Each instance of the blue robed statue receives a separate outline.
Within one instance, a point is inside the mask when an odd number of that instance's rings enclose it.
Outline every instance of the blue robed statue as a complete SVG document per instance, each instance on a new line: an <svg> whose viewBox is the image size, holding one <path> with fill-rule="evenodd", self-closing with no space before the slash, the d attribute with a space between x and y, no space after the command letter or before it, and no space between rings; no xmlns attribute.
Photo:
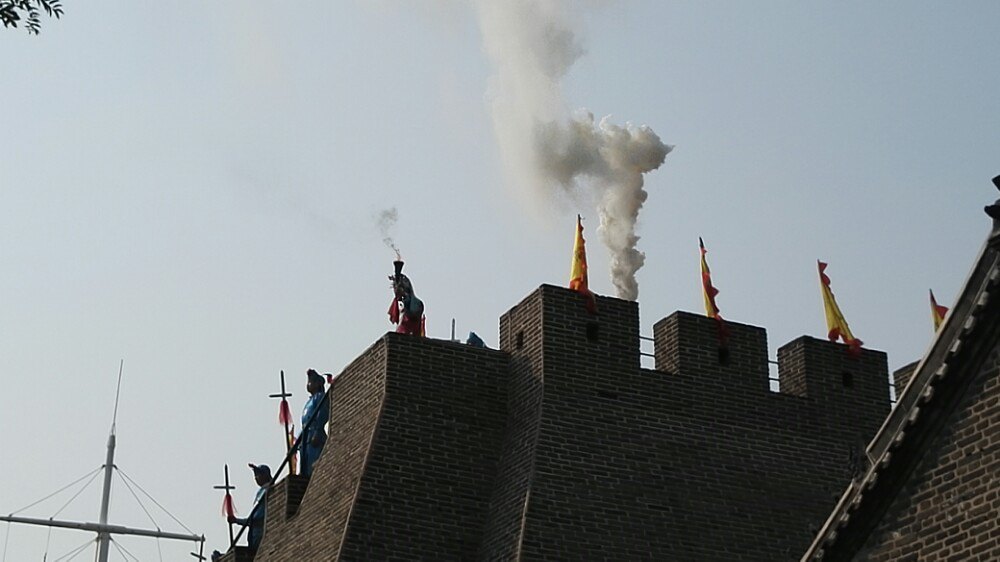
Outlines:
<svg viewBox="0 0 1000 562"><path fill-rule="evenodd" d="M307 372L308 379L306 388L310 395L304 407L301 421L303 429L301 441L300 468L301 475L306 476L311 475L313 466L322 451L327 439L325 427L329 420L329 406L324 389L324 378L316 371L310 368Z"/></svg>

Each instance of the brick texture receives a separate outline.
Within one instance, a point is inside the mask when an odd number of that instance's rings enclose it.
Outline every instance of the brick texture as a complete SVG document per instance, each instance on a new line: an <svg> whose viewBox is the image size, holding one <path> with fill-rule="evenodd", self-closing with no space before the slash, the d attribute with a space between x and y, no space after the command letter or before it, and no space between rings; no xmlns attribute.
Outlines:
<svg viewBox="0 0 1000 562"><path fill-rule="evenodd" d="M720 365L715 322L701 316L677 312L654 327L658 371L639 368L637 305L606 297L598 300L599 315L595 320L586 313L578 296L561 288L542 286L539 298L527 299L511 312L505 332L524 332L522 349L504 347L515 359L523 355L539 370L541 406L537 409L533 466L519 540L519 559L706 560L792 560L803 551L851 475L850 449L869 439L889 410L885 354L866 350L860 358L848 355L844 346L804 337L785 347L779 371L804 389L801 396L768 392L766 335L761 328L731 323L728 362ZM535 324L542 324L541 348L529 339ZM843 371L851 371L850 388L843 388ZM505 550L487 558L509 559Z"/></svg>
<svg viewBox="0 0 1000 562"><path fill-rule="evenodd" d="M874 561L970 561L991 562L1000 560L1000 348L995 348L986 364L981 368L961 402L945 422L942 429L924 448L923 456L894 500L856 559Z"/></svg>
<svg viewBox="0 0 1000 562"><path fill-rule="evenodd" d="M528 502L533 474L543 395L542 360L542 324L535 319L542 302L542 293L537 291L500 318L500 347L510 353L510 373L508 393L508 415L496 480L492 490L490 505L478 558L482 560L515 560L518 555L523 521Z"/></svg>
<svg viewBox="0 0 1000 562"><path fill-rule="evenodd" d="M505 425L508 357L500 352L422 338L388 334L339 376L332 391L330 438L316 466L297 514L288 517L283 492L269 497L269 523L257 560L469 560L475 557L485 519Z"/></svg>
<svg viewBox="0 0 1000 562"><path fill-rule="evenodd" d="M616 560L767 561L794 560L804 550L855 470L858 444L868 441L888 411L886 355L866 349L860 357L849 356L844 346L802 337L778 351L783 394L768 391L767 339L764 329L731 322L728 355L721 361L715 322L697 314L675 313L654 326L656 370L640 368L638 304L599 296L597 316L587 314L581 295L546 284L529 295L500 319L500 351L388 333L345 369L332 390L330 439L299 504L292 497L303 483L279 484L269 498L267 527L257 561L390 560Z"/></svg>
<svg viewBox="0 0 1000 562"><path fill-rule="evenodd" d="M911 378L919 364L919 360L908 364L900 368L893 372L893 378L896 394L898 396L904 391Z"/></svg>
<svg viewBox="0 0 1000 562"><path fill-rule="evenodd" d="M385 396L387 340L383 339L377 342L343 371L336 380L331 395L331 411L328 440L323 453L316 463L307 489L295 517L275 518L285 511L284 499L279 495L268 497L268 519L262 543L256 557L257 561L320 561L337 559L370 449L379 421Z"/></svg>

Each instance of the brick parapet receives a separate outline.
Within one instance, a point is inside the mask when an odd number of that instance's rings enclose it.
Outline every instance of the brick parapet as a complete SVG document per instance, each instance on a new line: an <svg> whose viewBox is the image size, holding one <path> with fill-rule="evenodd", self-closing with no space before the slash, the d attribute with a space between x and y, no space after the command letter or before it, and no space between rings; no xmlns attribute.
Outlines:
<svg viewBox="0 0 1000 562"><path fill-rule="evenodd" d="M237 546L236 548L224 554L220 560L220 562L251 562L255 559L249 548L245 546Z"/></svg>
<svg viewBox="0 0 1000 562"><path fill-rule="evenodd" d="M828 421L827 426L832 431L849 432L841 437L853 441L856 449L862 448L879 428L889 411L888 362L885 352L862 348L859 353L851 353L845 345L803 335L778 349L778 370L782 392L813 399ZM852 419L851 423L846 425L837 420Z"/></svg>
<svg viewBox="0 0 1000 562"><path fill-rule="evenodd" d="M656 323L653 328L656 365L657 370L673 373L693 372L712 373L717 383L757 392L767 391L769 387L768 348L766 331L762 328L730 321L725 322L726 337L724 347L720 338L718 321L702 315L679 311Z"/></svg>
<svg viewBox="0 0 1000 562"><path fill-rule="evenodd" d="M520 528L507 527L510 542L518 541L520 559L587 558L598 552L610 559L771 560L790 559L805 547L850 476L849 448L855 435L876 428L856 429L856 417L827 415L821 400L767 392L766 334L759 327L735 325L736 344L730 365L717 366L715 321L680 312L657 326L657 365L670 355L660 348L669 336L700 351L677 350L671 373L637 368L638 313L634 303L605 298L598 299L599 318L589 317L573 292L545 285L502 322L501 341L509 329L523 333L521 353L530 358L523 366L535 370L530 379L538 382L531 396L541 404L532 410L531 445L520 452L531 455L530 481L523 485ZM882 377L883 415L888 409L887 378ZM750 376L740 375L739 364L754 370ZM542 339L540 350L529 335L535 334ZM506 551L491 559L512 559ZM587 326L597 321L596 338ZM525 326L542 326L535 333Z"/></svg>
<svg viewBox="0 0 1000 562"><path fill-rule="evenodd" d="M283 510L271 508L263 540L255 560L259 562L280 562L290 560L337 560L348 519L354 506L356 492L378 423L385 391L386 361L386 339L382 338L346 368L337 378L331 393L329 437L323 453L314 466L312 477L296 514L283 520L274 519Z"/></svg>
<svg viewBox="0 0 1000 562"><path fill-rule="evenodd" d="M914 361L900 368L893 372L893 382L896 394L898 396L904 391L912 376L915 372L919 364L919 361Z"/></svg>
<svg viewBox="0 0 1000 562"><path fill-rule="evenodd" d="M599 296L597 316L587 313L583 297L564 288L542 285L500 318L500 351L389 333L350 365L339 378L331 405L330 438L296 515L269 524L258 560L412 559L499 560L573 559L788 560L803 550L851 475L848 448L875 431L871 420L889 410L883 353L865 352L852 375L854 395L829 386L842 383L844 348L816 340L785 345L783 373L794 372L780 394L767 391L767 341L764 329L730 322L730 362L719 365L714 320L678 312L655 327L657 371L639 367L639 320L637 303Z"/></svg>
<svg viewBox="0 0 1000 562"><path fill-rule="evenodd" d="M275 503L257 560L352 560L442 557L452 559L474 558L482 536L506 418L508 354L449 342L389 333L337 378L331 400L330 438L317 464L296 516L284 517L284 487L272 499Z"/></svg>
<svg viewBox="0 0 1000 562"><path fill-rule="evenodd" d="M492 486L495 480L507 415L508 354L451 342L392 334L388 336L387 387L384 408L369 462L361 479L341 553L343 560L472 560L482 540Z"/></svg>
<svg viewBox="0 0 1000 562"><path fill-rule="evenodd" d="M542 370L543 354L541 292L536 290L500 318L500 347L510 355L509 382L506 399L508 412L496 479L491 492L487 519L477 557L480 560L518 560L522 525L530 496L541 410L541 403L544 383Z"/></svg>

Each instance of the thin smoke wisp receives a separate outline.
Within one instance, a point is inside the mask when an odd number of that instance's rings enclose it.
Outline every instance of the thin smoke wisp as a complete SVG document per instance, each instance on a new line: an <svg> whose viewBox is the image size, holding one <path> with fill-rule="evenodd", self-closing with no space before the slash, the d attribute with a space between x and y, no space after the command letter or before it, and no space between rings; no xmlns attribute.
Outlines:
<svg viewBox="0 0 1000 562"><path fill-rule="evenodd" d="M380 211L376 218L376 223L382 238L383 243L389 248L393 250L397 260L401 260L401 255L392 234L392 231L398 219L398 212L396 206Z"/></svg>

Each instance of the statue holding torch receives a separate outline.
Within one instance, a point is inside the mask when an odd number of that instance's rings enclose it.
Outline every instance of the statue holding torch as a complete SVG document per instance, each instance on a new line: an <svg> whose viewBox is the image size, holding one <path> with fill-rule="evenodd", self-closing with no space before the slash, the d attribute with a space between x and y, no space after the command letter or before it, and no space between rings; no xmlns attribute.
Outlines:
<svg viewBox="0 0 1000 562"><path fill-rule="evenodd" d="M420 336L424 335L423 324L423 317L424 307L423 303L414 293L412 284L406 275L402 273L404 263L400 258L393 262L395 273L389 277L394 293L393 300L389 308L388 313L391 322L398 325L396 332L400 333Z"/></svg>

